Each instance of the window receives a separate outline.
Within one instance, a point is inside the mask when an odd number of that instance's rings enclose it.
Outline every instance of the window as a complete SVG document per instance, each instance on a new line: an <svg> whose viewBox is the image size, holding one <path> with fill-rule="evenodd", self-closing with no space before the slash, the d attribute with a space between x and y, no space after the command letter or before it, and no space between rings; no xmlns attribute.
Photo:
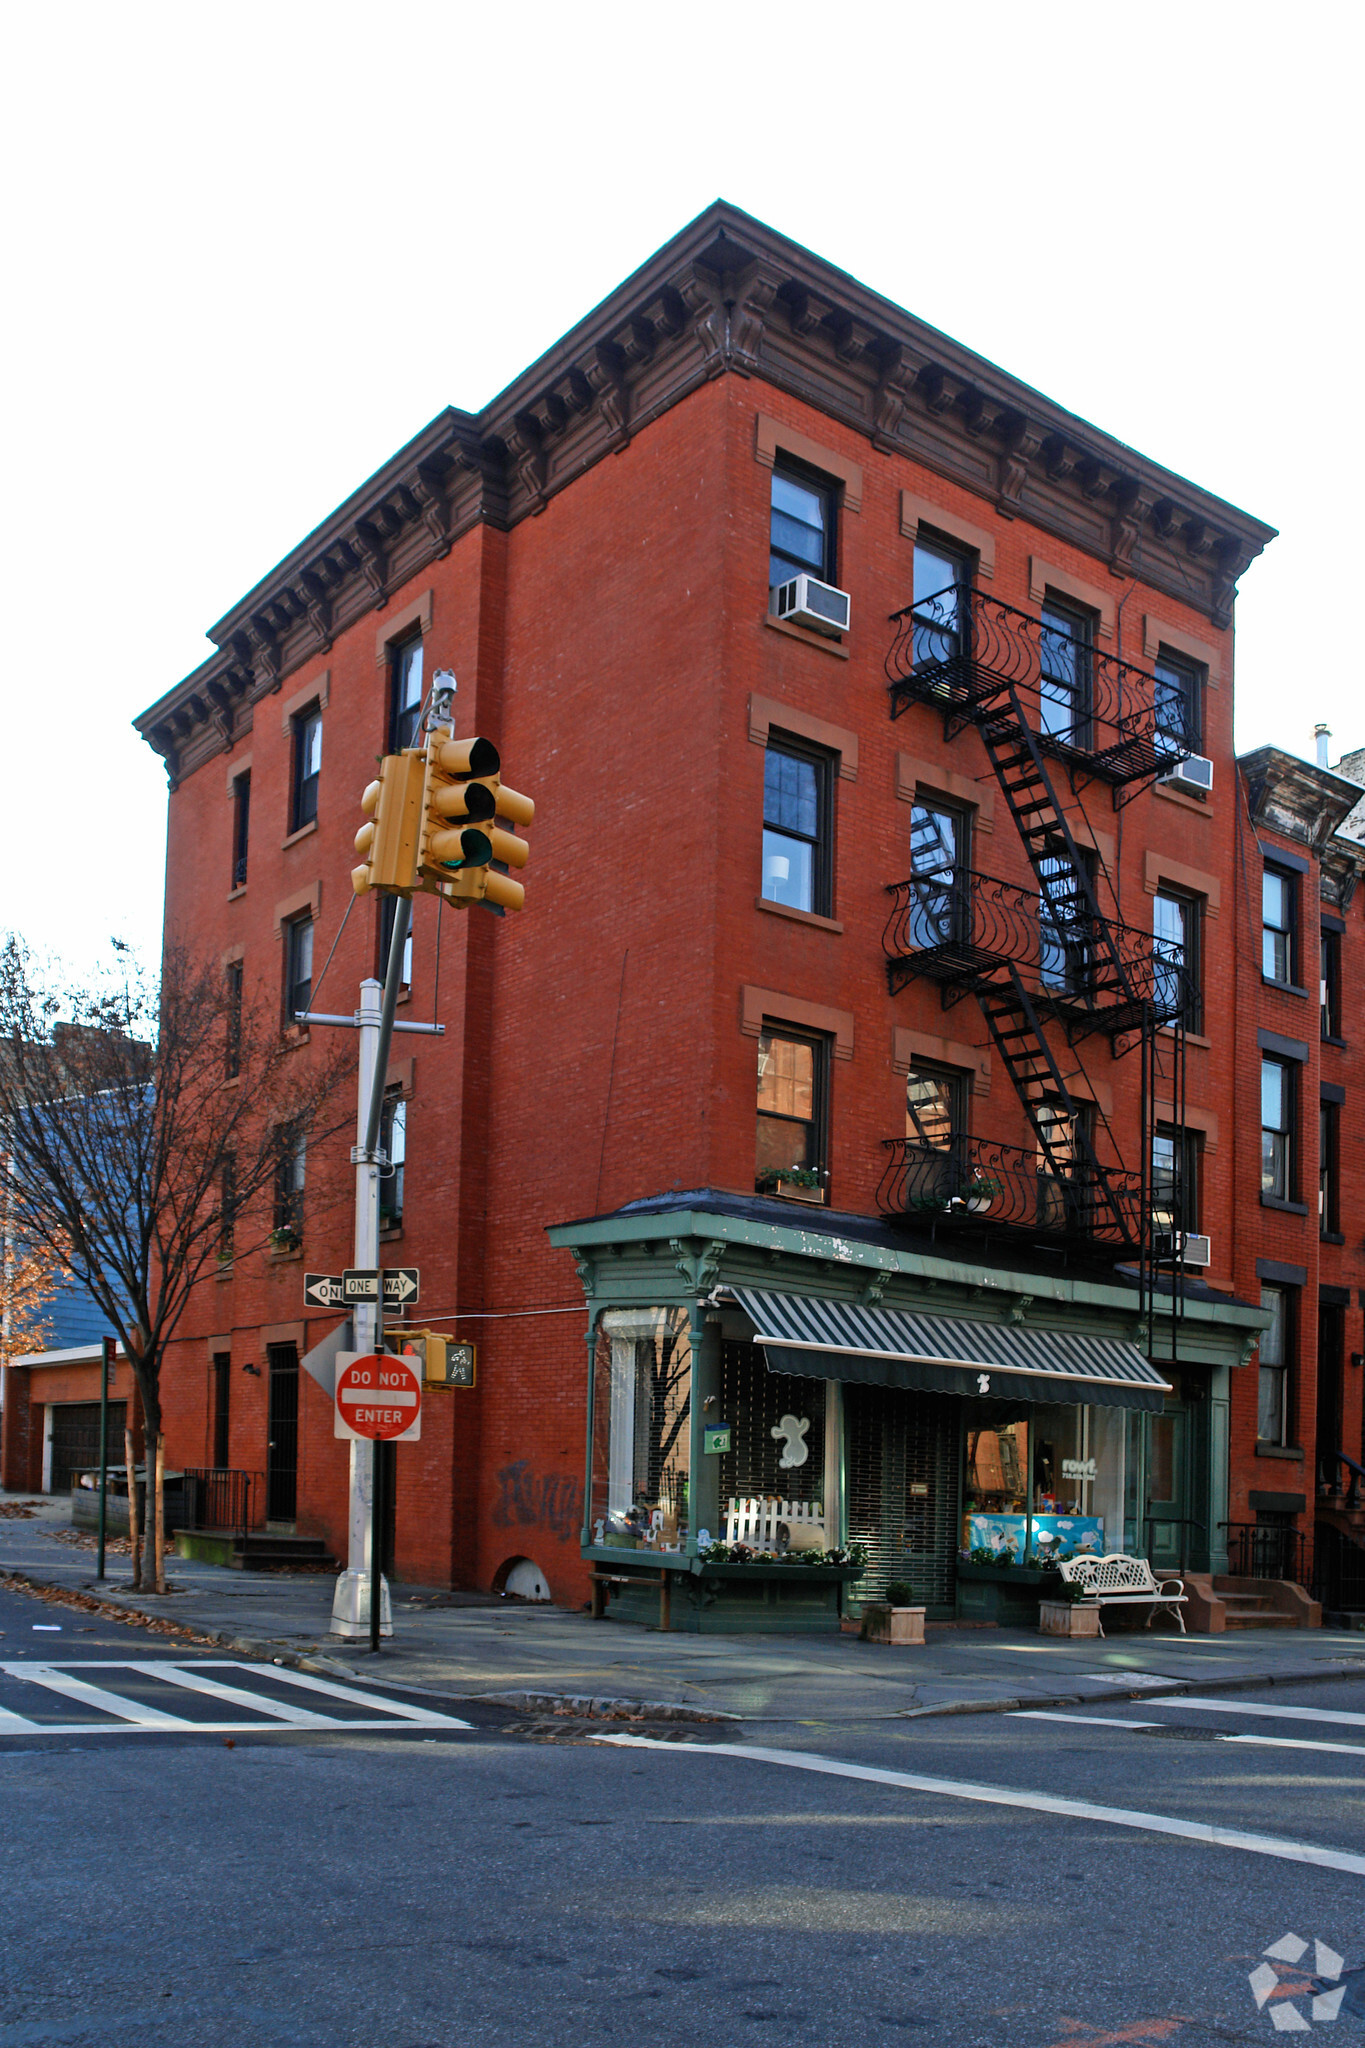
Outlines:
<svg viewBox="0 0 1365 2048"><path fill-rule="evenodd" d="M907 1077L906 1136L913 1144L938 1152L948 1152L966 1127L966 1076L959 1071L917 1063Z"/></svg>
<svg viewBox="0 0 1365 2048"><path fill-rule="evenodd" d="M314 705L297 716L293 722L293 774L290 831L297 831L316 821L322 745L322 717L320 708Z"/></svg>
<svg viewBox="0 0 1365 2048"><path fill-rule="evenodd" d="M1319 1110L1319 1177L1318 1206L1320 1235L1336 1237L1340 1231L1339 1170L1339 1106L1334 1102L1322 1101Z"/></svg>
<svg viewBox="0 0 1365 2048"><path fill-rule="evenodd" d="M400 1228L403 1222L406 1124L406 1102L398 1088L386 1091L382 1112L379 1144L389 1163L380 1172L380 1228L386 1230Z"/></svg>
<svg viewBox="0 0 1365 2048"><path fill-rule="evenodd" d="M1289 1290L1276 1286L1263 1286L1260 1295L1260 1307L1272 1311L1272 1322L1261 1334L1259 1350L1257 1438L1260 1442L1281 1446L1288 1442L1289 1405L1288 1390L1292 1314Z"/></svg>
<svg viewBox="0 0 1365 2048"><path fill-rule="evenodd" d="M294 1249L301 1242L306 1165L306 1136L293 1125L280 1126L277 1141L273 1233L276 1249Z"/></svg>
<svg viewBox="0 0 1365 2048"><path fill-rule="evenodd" d="M1262 1127L1261 1194L1284 1202L1293 1198L1296 1162L1293 1155L1294 1069L1288 1062L1264 1056L1261 1065L1261 1123Z"/></svg>
<svg viewBox="0 0 1365 2048"><path fill-rule="evenodd" d="M911 875L912 901L909 925L910 942L919 949L939 946L966 935L969 883L968 815L931 796L920 795L911 808Z"/></svg>
<svg viewBox="0 0 1365 2048"><path fill-rule="evenodd" d="M420 634L402 641L391 650L388 734L388 751L394 753L418 744L421 707L423 699L423 644Z"/></svg>
<svg viewBox="0 0 1365 2048"><path fill-rule="evenodd" d="M313 960L313 921L310 914L288 921L285 927L286 953L286 976L285 999L286 1024L294 1024L296 1013L308 1011L311 999Z"/></svg>
<svg viewBox="0 0 1365 2048"><path fill-rule="evenodd" d="M213 1354L213 1465L220 1470L228 1467L230 1462L230 1392L231 1358L229 1353Z"/></svg>
<svg viewBox="0 0 1365 2048"><path fill-rule="evenodd" d="M249 769L236 777L233 783L233 806L231 887L235 889L245 886L247 879L249 836L250 793L251 777Z"/></svg>
<svg viewBox="0 0 1365 2048"><path fill-rule="evenodd" d="M397 898L387 895L380 899L378 954L376 972L381 982L386 981L389 955L397 911ZM413 940L413 926L410 918L405 941L400 987L401 992L410 991L412 980Z"/></svg>
<svg viewBox="0 0 1365 2048"><path fill-rule="evenodd" d="M831 819L833 778L830 757L798 748L793 742L774 741L765 750L762 898L796 909L828 916L832 907Z"/></svg>
<svg viewBox="0 0 1365 2048"><path fill-rule="evenodd" d="M772 474L770 528L770 588L776 588L804 571L829 584L834 582L835 488L812 477L775 467Z"/></svg>
<svg viewBox="0 0 1365 2048"><path fill-rule="evenodd" d="M1321 931L1320 974L1320 1020L1321 1036L1328 1040L1340 1040L1342 1036L1341 985L1341 935L1336 931L1325 928Z"/></svg>
<svg viewBox="0 0 1365 2048"><path fill-rule="evenodd" d="M767 1192L790 1169L824 1179L824 1101L828 1050L824 1040L765 1029L758 1038L757 1076L756 1187Z"/></svg>
<svg viewBox="0 0 1365 2048"><path fill-rule="evenodd" d="M1294 981L1295 880L1291 874L1266 866L1263 877L1263 977L1271 981L1291 986Z"/></svg>
<svg viewBox="0 0 1365 2048"><path fill-rule="evenodd" d="M1153 1228L1160 1233L1195 1232L1198 1228L1198 1170L1199 1154L1197 1133L1158 1126L1153 1135L1151 1169Z"/></svg>
<svg viewBox="0 0 1365 2048"><path fill-rule="evenodd" d="M913 583L914 664L917 669L954 663L966 651L967 605L972 570L967 559L934 542L919 539L914 550Z"/></svg>
<svg viewBox="0 0 1365 2048"><path fill-rule="evenodd" d="M1039 643L1041 731L1078 747L1086 744L1089 706L1091 652L1094 630L1094 615L1065 605L1050 595L1044 599Z"/></svg>
<svg viewBox="0 0 1365 2048"><path fill-rule="evenodd" d="M236 1078L241 1071L241 1048L243 1019L244 965L241 959L228 962L226 969L226 1018L225 1071L228 1079Z"/></svg>
<svg viewBox="0 0 1365 2048"><path fill-rule="evenodd" d="M1154 699L1156 732L1161 738L1188 751L1197 751L1201 742L1203 668L1162 645L1154 665L1155 685Z"/></svg>
<svg viewBox="0 0 1365 2048"><path fill-rule="evenodd" d="M1093 1111L1088 1104L1075 1105L1072 1115L1061 1102L1045 1101L1036 1104L1035 1115L1047 1141L1038 1143L1038 1226L1053 1229L1071 1228L1079 1221L1083 1228L1089 1215L1083 1188L1084 1175L1077 1175L1084 1159L1083 1140L1088 1138Z"/></svg>
<svg viewBox="0 0 1365 2048"><path fill-rule="evenodd" d="M1199 941L1201 934L1200 901L1163 885L1155 894L1153 915L1154 949L1153 1000L1159 1018L1169 1022L1180 1016L1187 1029L1199 1030L1201 1017Z"/></svg>
<svg viewBox="0 0 1365 2048"><path fill-rule="evenodd" d="M1044 986L1061 992L1082 993L1089 978L1091 947L1088 882L1092 872L1091 859L1082 851L1080 874L1067 854L1044 856L1038 864L1040 883L1039 904L1040 974Z"/></svg>

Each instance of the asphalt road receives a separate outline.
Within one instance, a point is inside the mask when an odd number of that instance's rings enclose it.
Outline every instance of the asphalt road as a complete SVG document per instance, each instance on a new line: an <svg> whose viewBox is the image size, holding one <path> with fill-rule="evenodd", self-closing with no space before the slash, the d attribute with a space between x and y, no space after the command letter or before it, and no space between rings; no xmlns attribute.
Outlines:
<svg viewBox="0 0 1365 2048"><path fill-rule="evenodd" d="M1264 2042L1294 2030L1345 2042L1364 2035L1365 1683L1351 1679L1165 1703L1121 1699L1080 1716L974 1716L834 1724L630 1728L517 1721L509 1712L343 1685L308 1686L296 1675L0 1591L0 1792L5 1900L0 1947L0 2048L245 2048L456 2048L467 2042L521 2044L865 2044L930 2037L967 2048L1095 2048L1112 2043Z"/></svg>

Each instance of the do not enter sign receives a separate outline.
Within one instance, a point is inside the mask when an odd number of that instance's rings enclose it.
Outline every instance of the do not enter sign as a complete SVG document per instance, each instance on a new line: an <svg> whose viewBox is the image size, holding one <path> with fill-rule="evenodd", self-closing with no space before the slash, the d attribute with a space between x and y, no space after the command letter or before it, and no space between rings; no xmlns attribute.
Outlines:
<svg viewBox="0 0 1365 2048"><path fill-rule="evenodd" d="M338 1353L335 1389L334 1429L336 1437L381 1440L416 1441L420 1436L420 1415L422 1384L419 1359L389 1355Z"/></svg>

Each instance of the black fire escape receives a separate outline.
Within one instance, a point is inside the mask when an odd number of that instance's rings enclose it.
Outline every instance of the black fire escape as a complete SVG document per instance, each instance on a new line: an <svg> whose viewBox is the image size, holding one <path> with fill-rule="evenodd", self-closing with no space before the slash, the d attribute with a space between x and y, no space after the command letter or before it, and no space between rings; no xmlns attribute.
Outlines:
<svg viewBox="0 0 1365 2048"><path fill-rule="evenodd" d="M1082 1242L1137 1257L1148 1308L1155 1246L1152 1139L1159 1099L1164 1123L1184 1127L1184 1028L1190 996L1183 962L1168 955L1151 933L1122 922L1114 882L1096 851L1079 844L1058 790L1083 814L1086 792L1107 786L1113 811L1189 751L1158 712L1155 677L1040 619L959 585L899 612L887 664L892 718L917 702L941 710L947 740L973 725L979 733L1036 881L1036 891L930 856L908 880L890 885L892 905L884 940L892 993L918 978L938 983L944 1008L974 996L1032 1130L1034 1151L961 1134L891 1140L879 1200L886 1214L1024 1231L1041 1240ZM1079 1056L1082 1041L1106 1039L1113 1057L1139 1046L1142 1053L1142 1159L1137 1171L1127 1168Z"/></svg>

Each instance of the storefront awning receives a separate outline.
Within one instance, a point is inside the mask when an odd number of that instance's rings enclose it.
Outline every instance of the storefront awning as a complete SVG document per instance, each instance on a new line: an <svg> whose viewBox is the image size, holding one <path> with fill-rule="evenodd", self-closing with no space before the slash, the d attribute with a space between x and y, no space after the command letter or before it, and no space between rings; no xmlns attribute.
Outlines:
<svg viewBox="0 0 1365 2048"><path fill-rule="evenodd" d="M1135 1345L1121 1340L859 1306L810 1297L786 1295L734 1286L729 1292L753 1321L771 1371L966 1395L1101 1405L1159 1412L1169 1385Z"/></svg>

